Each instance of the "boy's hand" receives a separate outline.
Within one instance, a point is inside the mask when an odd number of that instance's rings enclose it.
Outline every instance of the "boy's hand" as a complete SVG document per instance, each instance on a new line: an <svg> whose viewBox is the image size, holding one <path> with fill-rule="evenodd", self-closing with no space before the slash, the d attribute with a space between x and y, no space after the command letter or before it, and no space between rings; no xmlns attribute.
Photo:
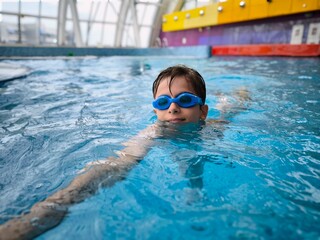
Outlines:
<svg viewBox="0 0 320 240"><path fill-rule="evenodd" d="M237 89L235 92L236 97L240 100L243 101L249 101L251 100L249 92L245 87L244 87Z"/></svg>

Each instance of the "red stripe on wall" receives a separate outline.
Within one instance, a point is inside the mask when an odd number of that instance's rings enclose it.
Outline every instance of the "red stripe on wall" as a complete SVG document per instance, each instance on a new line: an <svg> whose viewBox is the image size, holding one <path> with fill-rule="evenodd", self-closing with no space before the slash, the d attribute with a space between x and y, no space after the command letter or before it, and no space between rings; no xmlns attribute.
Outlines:
<svg viewBox="0 0 320 240"><path fill-rule="evenodd" d="M246 56L320 56L320 44L301 44L297 45L285 44L263 44L259 45L234 45L216 46L212 46L212 55L225 55Z"/></svg>

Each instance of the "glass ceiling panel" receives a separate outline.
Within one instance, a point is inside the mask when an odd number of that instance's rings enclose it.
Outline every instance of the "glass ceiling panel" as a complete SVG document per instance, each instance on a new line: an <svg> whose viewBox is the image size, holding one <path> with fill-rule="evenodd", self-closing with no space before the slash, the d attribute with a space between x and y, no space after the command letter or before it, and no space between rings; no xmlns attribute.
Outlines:
<svg viewBox="0 0 320 240"><path fill-rule="evenodd" d="M0 1L0 5L1 5L0 9L3 11L13 12L17 12L19 11L18 8L19 8L18 1Z"/></svg>
<svg viewBox="0 0 320 240"><path fill-rule="evenodd" d="M121 1L108 1L108 5L106 17L106 21L111 22L117 23L118 17L120 10L121 5Z"/></svg>
<svg viewBox="0 0 320 240"><path fill-rule="evenodd" d="M42 1L41 4L41 12L42 16L46 16L57 17L58 13L58 1Z"/></svg>
<svg viewBox="0 0 320 240"><path fill-rule="evenodd" d="M29 2L21 2L21 12L27 14L39 14L39 1L35 1L31 2L27 1Z"/></svg>
<svg viewBox="0 0 320 240"><path fill-rule="evenodd" d="M185 2L182 8L182 10L186 10L195 8L203 6L208 5L214 2L216 2L219 0L185 0Z"/></svg>
<svg viewBox="0 0 320 240"><path fill-rule="evenodd" d="M150 36L152 32L156 15L158 10L161 6L162 0L77 0L76 3L80 25L80 30L83 44L91 46L115 46L115 36L118 34L121 38L121 46L126 47L130 46L134 48L139 41L141 47L149 47ZM18 21L19 7L19 1L21 4L21 13L26 14L31 16L20 16L23 30L25 24L34 23L34 27L39 29L31 29L30 31L41 35L35 38L40 40L39 45L51 45L57 42L58 23L57 16L58 18L59 0L53 0L0 0L0 11L4 12L0 16L0 26L2 31L11 31L10 42L17 37L12 35L19 33ZM67 39L62 44L74 46L75 31L75 27L73 23L73 17L70 9L69 1L64 0L59 1L66 1L67 11L66 26L64 31ZM118 24L119 19L123 19L118 15L122 12L126 15L124 21L123 32L119 33ZM134 1L135 13L137 17L138 26L136 26L133 18L131 1ZM32 39L28 39L32 34L26 36L22 35L22 43L32 42ZM129 5L127 11L121 8L126 5L124 1L128 1ZM9 15L4 13L9 12L15 13L15 15ZM2 42L6 43L7 39L0 39ZM51 40L46 41L49 35ZM40 20L38 17L40 12Z"/></svg>

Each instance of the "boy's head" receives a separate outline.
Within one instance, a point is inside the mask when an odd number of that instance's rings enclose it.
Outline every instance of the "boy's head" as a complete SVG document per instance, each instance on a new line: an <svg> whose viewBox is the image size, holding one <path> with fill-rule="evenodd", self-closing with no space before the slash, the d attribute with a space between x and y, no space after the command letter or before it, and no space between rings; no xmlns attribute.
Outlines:
<svg viewBox="0 0 320 240"><path fill-rule="evenodd" d="M155 112L159 120L175 123L197 122L206 118L208 111L208 107L205 103L206 95L206 90L205 83L201 75L194 69L181 65L173 66L166 69L161 72L153 83L153 93L155 100L153 104L155 108Z"/></svg>

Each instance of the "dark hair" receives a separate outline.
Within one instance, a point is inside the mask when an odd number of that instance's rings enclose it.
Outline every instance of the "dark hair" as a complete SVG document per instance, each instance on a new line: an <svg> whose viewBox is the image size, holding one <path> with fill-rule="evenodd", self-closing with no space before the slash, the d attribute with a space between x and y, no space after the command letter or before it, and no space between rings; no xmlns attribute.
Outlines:
<svg viewBox="0 0 320 240"><path fill-rule="evenodd" d="M157 91L160 83L163 79L168 78L170 78L169 83L169 89L171 93L171 86L173 82L173 80L177 77L185 77L185 78L191 85L197 96L201 98L203 102L204 103L205 103L206 95L206 88L204 80L202 76L195 70L184 65L177 65L168 68L160 72L160 73L154 82L153 85L152 89L154 97L155 97Z"/></svg>

